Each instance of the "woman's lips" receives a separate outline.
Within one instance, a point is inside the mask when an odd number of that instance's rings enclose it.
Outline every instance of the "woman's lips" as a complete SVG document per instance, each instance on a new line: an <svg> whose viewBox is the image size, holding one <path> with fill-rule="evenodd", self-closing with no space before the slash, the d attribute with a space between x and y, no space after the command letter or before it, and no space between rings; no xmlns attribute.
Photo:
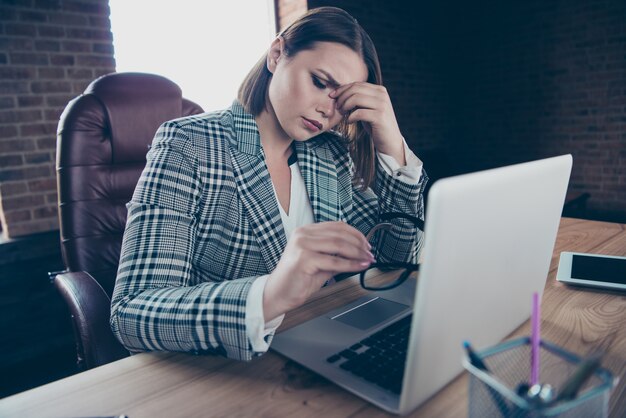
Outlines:
<svg viewBox="0 0 626 418"><path fill-rule="evenodd" d="M313 132L317 132L321 130L322 130L323 126L321 123L315 120L311 120L303 117L303 122L306 128Z"/></svg>

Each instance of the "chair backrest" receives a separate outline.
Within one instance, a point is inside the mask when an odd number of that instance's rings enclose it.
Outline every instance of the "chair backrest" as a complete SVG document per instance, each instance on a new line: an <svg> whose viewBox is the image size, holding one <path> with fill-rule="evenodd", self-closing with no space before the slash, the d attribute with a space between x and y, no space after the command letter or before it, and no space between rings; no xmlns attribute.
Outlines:
<svg viewBox="0 0 626 418"><path fill-rule="evenodd" d="M68 271L86 271L94 277L110 297L113 290L127 214L125 204L130 200L146 161L146 154L159 125L165 121L202 112L202 107L182 97L181 89L172 81L157 75L141 73L114 73L97 78L86 89L84 93L69 103L62 114L58 130L57 153L57 174L61 241L64 261Z"/></svg>

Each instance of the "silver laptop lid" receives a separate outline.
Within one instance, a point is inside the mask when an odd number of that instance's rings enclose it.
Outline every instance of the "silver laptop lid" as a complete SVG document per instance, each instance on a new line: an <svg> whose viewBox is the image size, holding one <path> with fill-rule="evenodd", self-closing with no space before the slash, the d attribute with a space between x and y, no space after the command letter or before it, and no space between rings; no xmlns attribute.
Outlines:
<svg viewBox="0 0 626 418"><path fill-rule="evenodd" d="M571 154L557 157L439 180L430 189L426 219L425 240L406 367L399 413L408 413L462 371L462 341L469 340L478 348L497 343L529 318L532 292L542 293L545 285L564 201L572 164Z"/></svg>

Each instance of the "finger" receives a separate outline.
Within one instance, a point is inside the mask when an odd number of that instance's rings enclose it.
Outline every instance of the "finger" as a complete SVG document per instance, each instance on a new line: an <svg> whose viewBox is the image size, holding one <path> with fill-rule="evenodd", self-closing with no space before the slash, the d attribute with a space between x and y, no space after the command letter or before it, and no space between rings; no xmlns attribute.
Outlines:
<svg viewBox="0 0 626 418"><path fill-rule="evenodd" d="M348 83L341 86L330 92L329 96L335 98L339 98L343 94L347 92L359 92L366 93L372 95L378 95L382 93L386 92L386 89L381 88L382 86L366 82L354 82L352 83Z"/></svg>
<svg viewBox="0 0 626 418"><path fill-rule="evenodd" d="M313 237L308 237L302 244L305 250L318 254L333 255L352 260L360 261L362 262L367 261L369 262L374 261L374 257L370 251L360 245L357 246L342 237L338 236L332 237L315 236Z"/></svg>
<svg viewBox="0 0 626 418"><path fill-rule="evenodd" d="M338 108L344 105L345 101L354 96L357 95L369 96L376 97L376 94L369 89L354 85L351 85L350 87L342 91L335 98Z"/></svg>
<svg viewBox="0 0 626 418"><path fill-rule="evenodd" d="M328 221L308 225L297 229L296 232L300 231L306 235L339 236L349 239L356 244L359 243L365 248L369 249L371 248L364 234L362 234L359 230L344 222L338 221Z"/></svg>
<svg viewBox="0 0 626 418"><path fill-rule="evenodd" d="M347 123L354 123L360 121L372 123L376 122L379 118L377 116L377 111L369 109L357 109L350 114L347 119Z"/></svg>
<svg viewBox="0 0 626 418"><path fill-rule="evenodd" d="M367 241L364 243L359 239L354 240L354 237L350 237L346 234L318 234L295 237L293 244L304 250L313 252L317 254L322 254L337 255L345 258L366 261L374 260L373 254L371 252L371 247Z"/></svg>
<svg viewBox="0 0 626 418"><path fill-rule="evenodd" d="M363 235L359 230L345 222L341 221L324 221L322 222L314 223L303 226L298 228L297 230L302 230L312 234L315 233L322 234L332 232L339 232L349 234L354 236L359 237Z"/></svg>
<svg viewBox="0 0 626 418"><path fill-rule="evenodd" d="M346 91L351 88L354 84L355 83L349 83L338 87L334 90L329 93L330 98L337 98Z"/></svg>
<svg viewBox="0 0 626 418"><path fill-rule="evenodd" d="M333 275L340 273L353 272L361 271L367 269L372 263L368 261L360 261L347 259L340 257L336 257L328 255L320 255L314 259L319 270L329 272Z"/></svg>
<svg viewBox="0 0 626 418"><path fill-rule="evenodd" d="M375 110L379 109L382 103L379 99L375 97L362 94L355 94L346 98L346 100L342 103L337 102L337 109L341 112L339 113L345 114L355 110L363 108L366 109Z"/></svg>

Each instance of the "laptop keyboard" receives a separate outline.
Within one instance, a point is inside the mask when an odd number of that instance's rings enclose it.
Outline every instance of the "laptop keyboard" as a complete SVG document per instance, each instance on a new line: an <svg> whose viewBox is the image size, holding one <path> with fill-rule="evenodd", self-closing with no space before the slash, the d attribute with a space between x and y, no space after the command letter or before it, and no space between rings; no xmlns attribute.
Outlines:
<svg viewBox="0 0 626 418"><path fill-rule="evenodd" d="M402 382L408 345L410 327L412 315L409 315L355 344L327 358L327 362L334 364L347 371L396 394L400 394L402 387Z"/></svg>

